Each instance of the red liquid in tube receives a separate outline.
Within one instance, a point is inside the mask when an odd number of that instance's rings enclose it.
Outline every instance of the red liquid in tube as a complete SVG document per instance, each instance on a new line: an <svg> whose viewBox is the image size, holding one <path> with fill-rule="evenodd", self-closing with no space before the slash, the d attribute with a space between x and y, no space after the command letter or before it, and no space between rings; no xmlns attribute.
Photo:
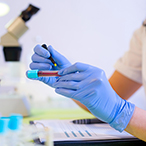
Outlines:
<svg viewBox="0 0 146 146"><path fill-rule="evenodd" d="M38 71L38 76L41 77L46 77L49 76L47 77L52 76L61 76L59 75L58 75L58 71Z"/></svg>

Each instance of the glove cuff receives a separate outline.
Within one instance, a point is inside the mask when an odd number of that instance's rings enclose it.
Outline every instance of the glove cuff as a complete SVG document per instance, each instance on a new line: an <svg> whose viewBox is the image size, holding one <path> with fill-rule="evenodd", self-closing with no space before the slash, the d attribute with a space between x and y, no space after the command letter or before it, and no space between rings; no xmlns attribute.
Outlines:
<svg viewBox="0 0 146 146"><path fill-rule="evenodd" d="M125 104L123 106L121 111L119 111L119 112L112 122L110 123L109 123L111 127L112 127L120 132L122 132L127 126L134 112L135 106L135 105L131 103L126 101L127 100L124 100Z"/></svg>

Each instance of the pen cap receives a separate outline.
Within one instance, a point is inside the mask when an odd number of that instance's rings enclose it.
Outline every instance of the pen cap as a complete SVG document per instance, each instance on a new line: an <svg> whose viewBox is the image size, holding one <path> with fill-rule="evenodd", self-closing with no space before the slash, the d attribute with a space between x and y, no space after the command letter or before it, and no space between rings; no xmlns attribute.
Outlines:
<svg viewBox="0 0 146 146"><path fill-rule="evenodd" d="M28 78L38 78L38 70L28 70L26 73Z"/></svg>
<svg viewBox="0 0 146 146"><path fill-rule="evenodd" d="M8 128L9 119L7 118L0 118L0 134L5 134L7 132Z"/></svg>
<svg viewBox="0 0 146 146"><path fill-rule="evenodd" d="M18 114L12 114L10 117L9 126L8 124L9 129L14 130L19 130L22 123L22 119L23 119L22 115Z"/></svg>

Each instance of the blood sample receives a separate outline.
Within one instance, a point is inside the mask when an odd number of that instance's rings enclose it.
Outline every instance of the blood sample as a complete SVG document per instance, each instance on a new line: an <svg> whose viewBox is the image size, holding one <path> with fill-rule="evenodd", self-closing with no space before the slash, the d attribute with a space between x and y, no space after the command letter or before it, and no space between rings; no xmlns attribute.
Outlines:
<svg viewBox="0 0 146 146"><path fill-rule="evenodd" d="M54 71L42 70L28 70L27 73L26 73L28 78L34 78L43 77L47 77L60 76L58 73L58 71Z"/></svg>

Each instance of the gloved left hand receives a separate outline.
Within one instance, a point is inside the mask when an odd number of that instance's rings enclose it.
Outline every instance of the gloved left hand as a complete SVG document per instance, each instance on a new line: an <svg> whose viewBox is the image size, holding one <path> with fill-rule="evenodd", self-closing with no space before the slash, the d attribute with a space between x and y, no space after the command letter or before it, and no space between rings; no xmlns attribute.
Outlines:
<svg viewBox="0 0 146 146"><path fill-rule="evenodd" d="M79 101L87 107L93 115L94 115L98 118L110 124L111 126L120 131L123 131L126 127L132 117L135 106L133 104L126 101L119 97L116 93L112 88L107 79L104 71L96 67L81 63L77 63L67 68L63 69L58 72L61 76L53 85L53 87L57 88L54 90L59 94L75 99Z"/></svg>
<svg viewBox="0 0 146 146"><path fill-rule="evenodd" d="M71 63L62 55L54 49L53 48L50 44L50 46L48 46L48 50L44 49L41 45L36 45L34 49L34 54L32 56L32 62L30 64L30 68L33 70L59 70L67 67L71 65ZM41 81L50 86L55 82L58 77L37 77L39 78L34 78L32 79ZM48 58L50 57L51 54L53 58L57 64L56 68ZM26 74L27 76L27 73Z"/></svg>

